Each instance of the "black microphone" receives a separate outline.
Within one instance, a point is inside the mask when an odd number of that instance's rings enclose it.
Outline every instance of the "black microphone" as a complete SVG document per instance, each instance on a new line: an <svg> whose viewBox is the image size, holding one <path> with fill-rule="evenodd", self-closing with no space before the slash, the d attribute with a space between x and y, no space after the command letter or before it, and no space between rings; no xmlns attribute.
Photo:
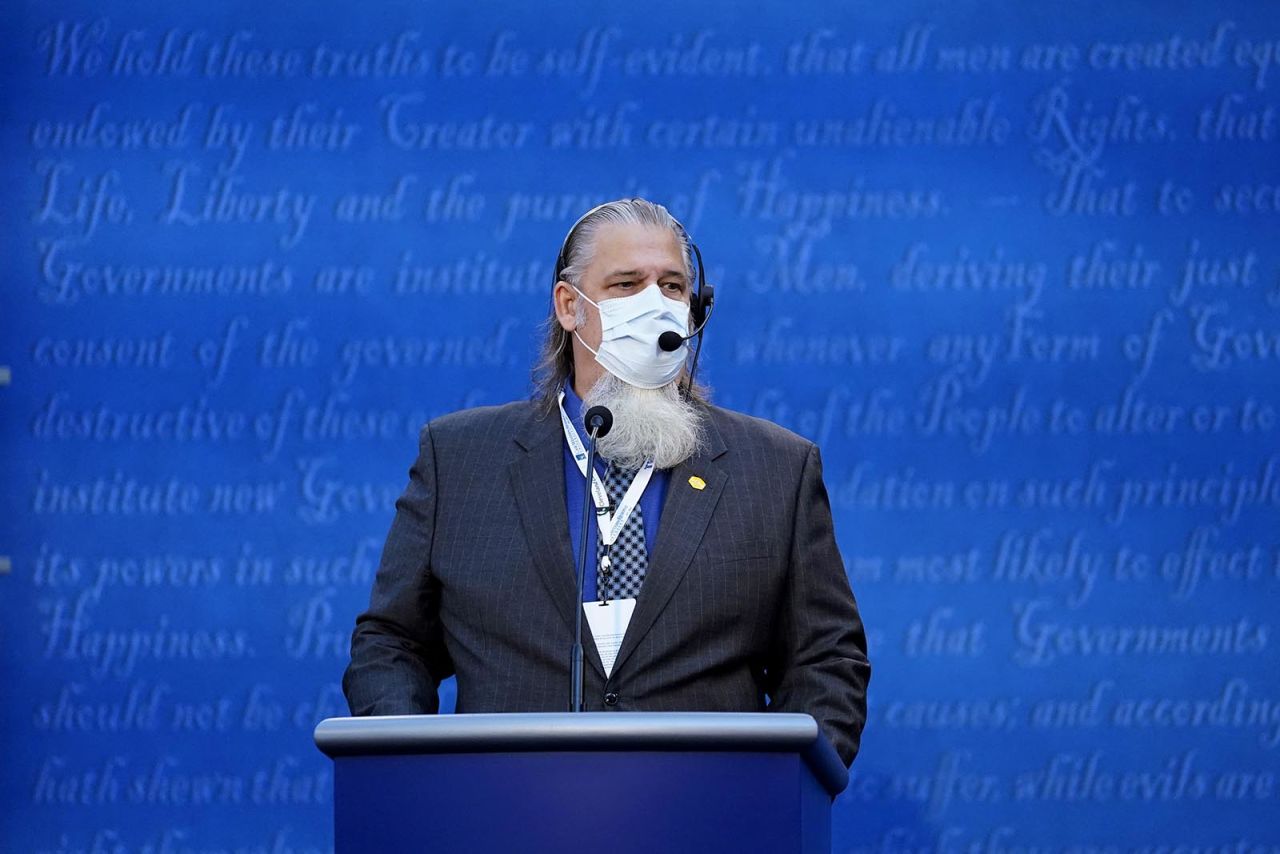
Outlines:
<svg viewBox="0 0 1280 854"><path fill-rule="evenodd" d="M577 594L575 606L576 612L574 644L571 654L571 687L570 712L583 712L583 650L581 638L583 615L582 607L588 551L588 533L592 503L591 488L596 452L596 441L610 432L613 422L613 413L606 407L597 405L590 408L585 415L584 422L588 435L588 447L584 485L582 521L580 536L580 557L577 572Z"/></svg>
<svg viewBox="0 0 1280 854"><path fill-rule="evenodd" d="M584 418L584 424L588 432L589 437L593 435L595 439L603 438L610 432L613 422L613 414L607 407L600 405L590 407Z"/></svg>
<svg viewBox="0 0 1280 854"><path fill-rule="evenodd" d="M660 349L666 352L674 352L685 342L699 335L707 324L714 309L714 301L709 293L706 302L706 308L701 321L689 335L683 336L672 330L665 331L659 336L658 343ZM710 292L710 286L706 286Z"/></svg>
<svg viewBox="0 0 1280 854"><path fill-rule="evenodd" d="M662 333L659 337L658 342L659 348L666 352L674 352L688 339L671 330Z"/></svg>

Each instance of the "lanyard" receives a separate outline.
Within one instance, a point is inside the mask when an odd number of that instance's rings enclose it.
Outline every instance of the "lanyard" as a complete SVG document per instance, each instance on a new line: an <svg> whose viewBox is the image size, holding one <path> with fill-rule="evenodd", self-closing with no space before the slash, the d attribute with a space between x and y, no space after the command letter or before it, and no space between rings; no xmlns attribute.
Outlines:
<svg viewBox="0 0 1280 854"><path fill-rule="evenodd" d="M601 542L607 547L612 546L638 503L653 474L654 462L650 458L641 466L619 504L616 513L610 514L609 510L610 502L607 490L596 471L592 471L591 491L598 518ZM587 451L575 427L568 417L563 405L564 393L561 389L558 400L563 431L571 452L582 475L586 477Z"/></svg>

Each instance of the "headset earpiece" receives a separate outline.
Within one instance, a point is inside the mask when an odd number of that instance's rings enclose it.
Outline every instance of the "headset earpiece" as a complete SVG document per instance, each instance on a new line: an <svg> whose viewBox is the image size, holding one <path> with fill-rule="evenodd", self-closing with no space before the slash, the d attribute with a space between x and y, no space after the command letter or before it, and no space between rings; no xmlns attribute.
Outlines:
<svg viewBox="0 0 1280 854"><path fill-rule="evenodd" d="M707 318L711 311L714 300L714 286L707 284L702 284L691 300L690 312L696 328L705 324Z"/></svg>

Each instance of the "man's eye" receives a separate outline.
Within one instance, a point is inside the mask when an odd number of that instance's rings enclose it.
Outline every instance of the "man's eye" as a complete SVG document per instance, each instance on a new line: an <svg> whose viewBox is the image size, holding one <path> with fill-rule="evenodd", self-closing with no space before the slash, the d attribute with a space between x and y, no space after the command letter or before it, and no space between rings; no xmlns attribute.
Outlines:
<svg viewBox="0 0 1280 854"><path fill-rule="evenodd" d="M622 281L620 282L615 282L614 285L616 287L633 287L635 283L632 281Z"/></svg>
<svg viewBox="0 0 1280 854"><path fill-rule="evenodd" d="M668 282L663 284L664 287L673 292L678 293L683 293L685 288L684 284L680 282Z"/></svg>

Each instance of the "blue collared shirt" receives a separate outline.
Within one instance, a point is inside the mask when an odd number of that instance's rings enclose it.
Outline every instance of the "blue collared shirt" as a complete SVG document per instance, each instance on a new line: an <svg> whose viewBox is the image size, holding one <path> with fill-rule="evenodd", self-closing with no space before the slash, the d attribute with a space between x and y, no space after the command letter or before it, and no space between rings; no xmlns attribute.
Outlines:
<svg viewBox="0 0 1280 854"><path fill-rule="evenodd" d="M574 554L573 570L575 574L581 558L580 547L584 484L583 479L566 441L563 445L566 507L568 514L570 540ZM655 470L638 506L642 516L647 552L652 556L657 534L659 520L664 503L670 478L670 470ZM585 446L586 438L581 422L582 402L569 381L565 383L564 408ZM597 581L596 562L593 553L589 554L584 584L584 601L595 601L597 597ZM589 520L588 543L598 543L598 532L595 514L591 513ZM608 469L606 462L597 456L596 467L602 478Z"/></svg>

